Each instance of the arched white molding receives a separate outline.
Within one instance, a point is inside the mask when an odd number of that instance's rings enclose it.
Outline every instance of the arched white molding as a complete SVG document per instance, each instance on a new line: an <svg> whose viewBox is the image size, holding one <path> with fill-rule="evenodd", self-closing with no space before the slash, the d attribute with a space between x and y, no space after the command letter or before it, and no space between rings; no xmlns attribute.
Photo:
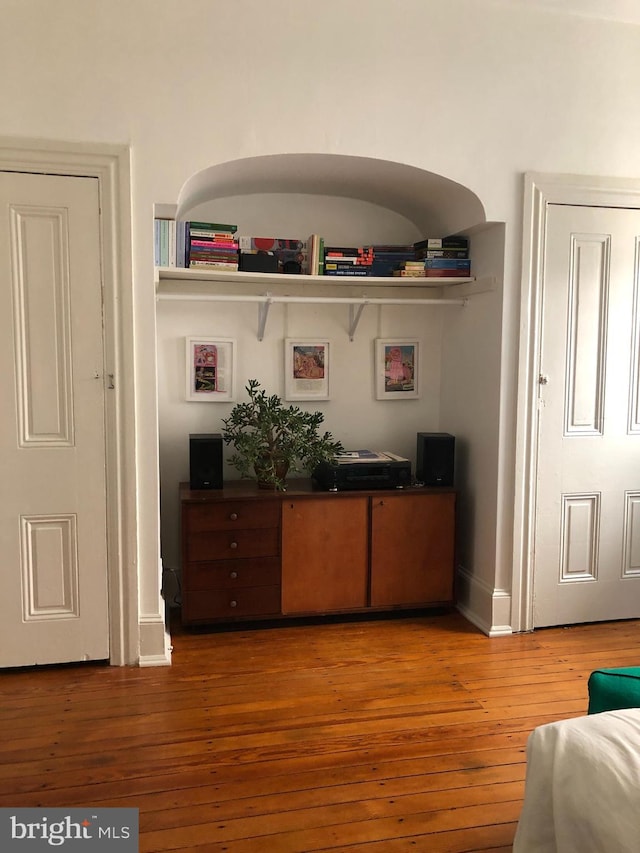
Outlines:
<svg viewBox="0 0 640 853"><path fill-rule="evenodd" d="M178 202L177 217L181 218L184 212L213 199L260 193L305 194L359 199L396 212L413 222L421 233L451 233L468 229L486 221L484 208L478 197L469 189L450 179L416 167L381 159L346 155L305 153L269 155L245 158L214 165L195 174L183 186Z"/></svg>

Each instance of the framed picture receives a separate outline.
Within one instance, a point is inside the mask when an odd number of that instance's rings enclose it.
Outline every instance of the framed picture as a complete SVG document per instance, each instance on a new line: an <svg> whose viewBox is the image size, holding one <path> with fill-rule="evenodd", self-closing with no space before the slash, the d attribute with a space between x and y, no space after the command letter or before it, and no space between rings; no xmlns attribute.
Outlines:
<svg viewBox="0 0 640 853"><path fill-rule="evenodd" d="M285 339L285 399L291 401L318 400L329 400L329 341L312 339L305 340Z"/></svg>
<svg viewBox="0 0 640 853"><path fill-rule="evenodd" d="M414 339L392 338L390 339L376 339L375 346L375 378L376 398L387 400L416 399L420 397L419 390L420 368L419 359L419 341Z"/></svg>
<svg viewBox="0 0 640 853"><path fill-rule="evenodd" d="M235 364L235 339L221 338L186 337L186 399L190 401L211 402L225 402L234 400Z"/></svg>

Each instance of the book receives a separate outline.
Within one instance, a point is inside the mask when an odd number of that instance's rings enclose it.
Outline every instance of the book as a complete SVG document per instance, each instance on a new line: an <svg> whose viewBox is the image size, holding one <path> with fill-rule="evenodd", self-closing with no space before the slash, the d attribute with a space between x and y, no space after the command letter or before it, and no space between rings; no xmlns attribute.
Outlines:
<svg viewBox="0 0 640 853"><path fill-rule="evenodd" d="M196 221L189 221L190 230L201 230L211 232L227 232L236 233L238 226L235 224L231 224L211 223Z"/></svg>
<svg viewBox="0 0 640 853"><path fill-rule="evenodd" d="M471 261L468 259L456 259L437 258L433 259L427 259L423 261L425 269L444 269L451 270L453 274L463 274L468 275L470 271L470 267Z"/></svg>
<svg viewBox="0 0 640 853"><path fill-rule="evenodd" d="M217 269L231 271L237 271L238 267L238 263L207 261L191 261L188 268L195 269Z"/></svg>
<svg viewBox="0 0 640 853"><path fill-rule="evenodd" d="M316 234L312 234L307 238L308 262L308 274L313 275L318 275L320 266L320 250L321 240L320 236Z"/></svg>
<svg viewBox="0 0 640 853"><path fill-rule="evenodd" d="M231 262L237 262L238 257L238 253L227 253L205 252L200 253L192 253L190 256L190 260L202 260L213 259Z"/></svg>
<svg viewBox="0 0 640 853"><path fill-rule="evenodd" d="M165 219L160 220L160 266L165 267L169 267L169 221Z"/></svg>
<svg viewBox="0 0 640 853"><path fill-rule="evenodd" d="M419 259L445 258L458 259L464 259L469 257L469 253L467 249L440 249L436 250L422 249L418 249L416 252L416 258Z"/></svg>
<svg viewBox="0 0 640 853"><path fill-rule="evenodd" d="M168 266L174 268L176 267L176 224L175 220L168 220Z"/></svg>
<svg viewBox="0 0 640 853"><path fill-rule="evenodd" d="M237 242L231 233L204 232L202 231L190 231L189 236L192 242L196 241L203 242L218 242L233 243L237 245Z"/></svg>
<svg viewBox="0 0 640 853"><path fill-rule="evenodd" d="M186 236L186 221L176 221L176 266L183 268L186 266L186 244L185 240Z"/></svg>
<svg viewBox="0 0 640 853"><path fill-rule="evenodd" d="M374 255L374 249L371 247L325 247L324 253L325 257L342 258L371 259Z"/></svg>
<svg viewBox="0 0 640 853"><path fill-rule="evenodd" d="M364 267L354 267L351 269L328 269L325 267L324 275L327 276L360 277L365 277L369 275L368 269Z"/></svg>
<svg viewBox="0 0 640 853"><path fill-rule="evenodd" d="M327 270L363 270L368 273L371 265L363 264L344 263L338 260L333 259L325 259L324 269Z"/></svg>
<svg viewBox="0 0 640 853"><path fill-rule="evenodd" d="M157 217L154 221L154 265L159 268L160 264L160 221Z"/></svg>
<svg viewBox="0 0 640 853"><path fill-rule="evenodd" d="M441 238L425 238L412 244L415 250L422 249L463 249L468 250L469 244L468 238L455 235Z"/></svg>
<svg viewBox="0 0 640 853"><path fill-rule="evenodd" d="M236 241L212 240L192 239L190 243L191 247L214 248L221 248L225 250L231 250L238 251L238 245Z"/></svg>
<svg viewBox="0 0 640 853"><path fill-rule="evenodd" d="M364 249L361 247L325 247L325 257L357 257L364 254Z"/></svg>
<svg viewBox="0 0 640 853"><path fill-rule="evenodd" d="M394 244L379 244L371 247L373 250L374 254L384 254L388 253L397 254L404 254L413 257L414 251L414 244L407 245L401 244L400 245Z"/></svg>
<svg viewBox="0 0 640 853"><path fill-rule="evenodd" d="M425 269L424 274L425 277L435 277L466 278L470 276L462 271L449 269Z"/></svg>

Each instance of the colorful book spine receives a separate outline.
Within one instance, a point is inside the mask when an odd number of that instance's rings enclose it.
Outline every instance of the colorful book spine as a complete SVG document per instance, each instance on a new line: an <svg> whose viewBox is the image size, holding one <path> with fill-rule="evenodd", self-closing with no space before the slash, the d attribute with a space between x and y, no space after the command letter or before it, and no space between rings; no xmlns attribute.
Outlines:
<svg viewBox="0 0 640 853"><path fill-rule="evenodd" d="M350 269L327 269L326 266L323 274L326 276L349 277L365 277L369 275L367 268L363 267L357 267L357 266Z"/></svg>
<svg viewBox="0 0 640 853"><path fill-rule="evenodd" d="M467 278L468 274L458 270L446 269L424 269L424 277L439 278L437 277L448 278Z"/></svg>
<svg viewBox="0 0 640 853"><path fill-rule="evenodd" d="M196 230L189 230L191 240L208 241L236 242L231 232L211 232Z"/></svg>
<svg viewBox="0 0 640 853"><path fill-rule="evenodd" d="M195 221L189 221L190 230L199 230L211 232L225 232L236 233L238 226L234 224L211 223Z"/></svg>
<svg viewBox="0 0 640 853"><path fill-rule="evenodd" d="M191 240L190 244L192 249L198 249L213 250L220 249L224 251L238 251L238 247L237 242L232 241L228 242L222 241L211 241Z"/></svg>
<svg viewBox="0 0 640 853"><path fill-rule="evenodd" d="M238 263L234 263L217 261L211 261L191 260L188 268L195 269L218 269L230 271L237 271L238 267Z"/></svg>
<svg viewBox="0 0 640 853"><path fill-rule="evenodd" d="M471 261L468 259L456 259L437 258L433 259L428 259L424 260L424 269L443 269L450 270L454 276L456 274L468 275L470 272L470 267Z"/></svg>
<svg viewBox="0 0 640 853"><path fill-rule="evenodd" d="M318 275L320 266L320 250L321 240L320 236L316 234L311 234L307 240L308 262L308 274L313 275Z"/></svg>
<svg viewBox="0 0 640 853"><path fill-rule="evenodd" d="M176 221L176 266L182 268L186 267L186 244L185 240L186 234L186 221Z"/></svg>
<svg viewBox="0 0 640 853"><path fill-rule="evenodd" d="M448 249L461 249L468 250L469 246L469 240L465 237L454 235L441 238L426 238L413 244L414 250L423 249L439 250Z"/></svg>
<svg viewBox="0 0 640 853"><path fill-rule="evenodd" d="M347 270L345 271L354 270L361 270L368 274L371 265L348 263L350 262L341 262L331 258L327 258L324 265L325 271L332 270Z"/></svg>

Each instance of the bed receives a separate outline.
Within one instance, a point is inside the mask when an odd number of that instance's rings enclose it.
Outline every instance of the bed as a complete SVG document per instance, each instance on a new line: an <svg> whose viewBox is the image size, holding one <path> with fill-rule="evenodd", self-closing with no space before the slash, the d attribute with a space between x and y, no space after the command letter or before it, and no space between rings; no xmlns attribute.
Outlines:
<svg viewBox="0 0 640 853"><path fill-rule="evenodd" d="M556 722L538 727L530 735L527 746L527 764L525 796L513 848L514 853L638 853L640 849L640 708L613 711Z"/></svg>

